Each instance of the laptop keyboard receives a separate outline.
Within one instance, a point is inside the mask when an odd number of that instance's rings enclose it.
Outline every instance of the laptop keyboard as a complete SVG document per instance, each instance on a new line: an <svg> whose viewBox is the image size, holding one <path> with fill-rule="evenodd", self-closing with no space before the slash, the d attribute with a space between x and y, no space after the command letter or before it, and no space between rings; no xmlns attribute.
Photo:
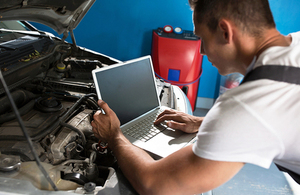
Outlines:
<svg viewBox="0 0 300 195"><path fill-rule="evenodd" d="M166 129L166 125L162 124L158 125L154 125L153 123L156 119L158 115L163 111L159 110L158 110L145 118L141 121L129 128L124 130L123 133L142 141L146 142L152 138L159 133Z"/></svg>

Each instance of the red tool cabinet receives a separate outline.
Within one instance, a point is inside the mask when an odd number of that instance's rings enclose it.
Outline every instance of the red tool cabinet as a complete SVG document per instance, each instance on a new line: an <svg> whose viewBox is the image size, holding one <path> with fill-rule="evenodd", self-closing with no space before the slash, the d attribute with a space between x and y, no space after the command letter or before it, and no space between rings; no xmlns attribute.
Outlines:
<svg viewBox="0 0 300 195"><path fill-rule="evenodd" d="M186 94L191 104L193 110L195 110L197 96L199 83L199 79L201 75L202 71L202 56L200 53L201 40L194 35L192 31L181 31L175 28L176 31L166 31L162 28L157 28L159 29L153 30L152 49L152 57L154 69L156 76L172 84L179 86Z"/></svg>

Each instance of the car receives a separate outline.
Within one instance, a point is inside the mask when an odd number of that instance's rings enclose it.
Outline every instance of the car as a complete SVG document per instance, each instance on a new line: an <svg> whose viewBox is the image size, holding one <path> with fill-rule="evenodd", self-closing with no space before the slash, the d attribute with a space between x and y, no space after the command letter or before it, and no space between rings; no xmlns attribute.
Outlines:
<svg viewBox="0 0 300 195"><path fill-rule="evenodd" d="M99 194L135 194L134 190L118 168L118 163L109 148L99 143L93 133L90 123L94 113L98 109L96 92L91 73L93 69L116 65L123 62L113 58L77 45L73 32L96 0L78 0L74 1L64 0L46 0L26 1L12 0L2 2L0 6L0 79L0 193L27 194L51 194L55 191L59 191L59 194L82 194L86 193ZM186 95L176 86L157 79L157 87L162 105L191 114L192 110ZM32 22L36 22L50 27L59 34L63 34L62 39L50 33L37 29ZM72 43L65 41L69 35L72 39Z"/></svg>

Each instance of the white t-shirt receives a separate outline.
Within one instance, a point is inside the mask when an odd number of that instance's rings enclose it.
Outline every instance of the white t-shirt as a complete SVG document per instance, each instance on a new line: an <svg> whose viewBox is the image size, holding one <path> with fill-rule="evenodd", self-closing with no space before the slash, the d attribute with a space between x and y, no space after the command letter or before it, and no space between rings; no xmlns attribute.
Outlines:
<svg viewBox="0 0 300 195"><path fill-rule="evenodd" d="M196 155L203 158L220 161L238 162L251 163L266 168L270 166L273 161L278 164L299 174L300 174L300 85L298 85L263 79L261 80L251 81L247 82L242 85L228 91L218 98L212 109L208 113L203 122L200 128L197 136L198 140L193 146L193 150ZM254 64L254 68L264 65L283 65L300 67L300 33L295 33L290 35L292 36L292 44L288 47L280 47L278 46L269 48L262 53Z"/></svg>
<svg viewBox="0 0 300 195"><path fill-rule="evenodd" d="M292 41L291 46L292 46L296 45L300 43L300 30L299 32L291 33L290 36L292 37Z"/></svg>

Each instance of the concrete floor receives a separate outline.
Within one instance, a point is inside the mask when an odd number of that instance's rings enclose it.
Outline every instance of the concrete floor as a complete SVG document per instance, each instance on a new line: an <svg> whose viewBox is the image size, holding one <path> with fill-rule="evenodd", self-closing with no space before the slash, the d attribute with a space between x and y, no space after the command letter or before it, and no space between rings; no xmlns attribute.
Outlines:
<svg viewBox="0 0 300 195"><path fill-rule="evenodd" d="M246 164L238 174L234 176L231 180L219 187L209 192L204 195L279 195L277 194L284 195L300 195L300 186L296 183L288 176L279 171L273 163L270 169L266 169L250 164ZM194 116L205 116L209 110L197 108L194 112Z"/></svg>

